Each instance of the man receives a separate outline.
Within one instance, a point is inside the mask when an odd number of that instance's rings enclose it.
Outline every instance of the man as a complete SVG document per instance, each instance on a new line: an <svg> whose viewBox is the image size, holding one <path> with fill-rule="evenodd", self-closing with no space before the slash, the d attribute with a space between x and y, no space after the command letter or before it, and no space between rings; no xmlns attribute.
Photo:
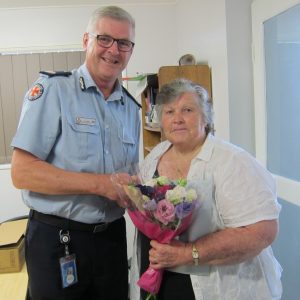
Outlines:
<svg viewBox="0 0 300 300"><path fill-rule="evenodd" d="M71 72L42 72L41 76L26 95L17 132L12 142L14 149L12 161L12 179L15 186L22 190L23 200L30 209L29 223L26 234L26 260L29 279L29 290L32 299L81 299L126 300L128 292L128 275L125 221L123 215L127 205L126 200L119 196L111 179L111 174L123 170L118 176L127 185L131 180L126 168L138 160L140 124L138 103L120 85L118 78L130 59L134 47L135 23L132 17L122 8L110 6L95 11L91 17L83 37L83 45L86 52L85 64L78 69Z"/></svg>

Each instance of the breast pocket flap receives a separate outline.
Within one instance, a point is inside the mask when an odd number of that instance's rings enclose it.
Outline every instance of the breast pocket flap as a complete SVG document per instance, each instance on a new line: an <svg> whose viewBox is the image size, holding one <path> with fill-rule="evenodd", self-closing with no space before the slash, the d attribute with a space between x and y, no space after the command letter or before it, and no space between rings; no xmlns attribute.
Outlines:
<svg viewBox="0 0 300 300"><path fill-rule="evenodd" d="M118 133L120 140L124 143L128 144L135 145L135 141L133 137L126 132L127 131L123 128L124 129L119 129Z"/></svg>

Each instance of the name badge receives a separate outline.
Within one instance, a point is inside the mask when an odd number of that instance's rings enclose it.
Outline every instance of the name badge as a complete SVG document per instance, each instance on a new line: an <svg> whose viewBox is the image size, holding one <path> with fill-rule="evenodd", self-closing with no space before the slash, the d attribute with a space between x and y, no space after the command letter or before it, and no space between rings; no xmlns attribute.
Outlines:
<svg viewBox="0 0 300 300"><path fill-rule="evenodd" d="M63 288L66 288L78 282L77 270L76 263L76 258L75 254L71 254L64 257L61 257L59 260L61 273L62 285Z"/></svg>
<svg viewBox="0 0 300 300"><path fill-rule="evenodd" d="M96 123L96 119L92 118L76 117L76 124L83 125L87 125L94 126Z"/></svg>

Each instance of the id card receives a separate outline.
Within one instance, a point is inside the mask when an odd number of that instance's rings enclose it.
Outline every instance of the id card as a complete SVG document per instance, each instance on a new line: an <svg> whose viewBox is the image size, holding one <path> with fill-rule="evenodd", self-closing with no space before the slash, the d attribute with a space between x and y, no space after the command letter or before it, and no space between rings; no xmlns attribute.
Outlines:
<svg viewBox="0 0 300 300"><path fill-rule="evenodd" d="M61 273L62 283L62 287L65 288L66 288L78 282L77 272L76 263L76 256L75 254L71 254L60 258L59 260Z"/></svg>

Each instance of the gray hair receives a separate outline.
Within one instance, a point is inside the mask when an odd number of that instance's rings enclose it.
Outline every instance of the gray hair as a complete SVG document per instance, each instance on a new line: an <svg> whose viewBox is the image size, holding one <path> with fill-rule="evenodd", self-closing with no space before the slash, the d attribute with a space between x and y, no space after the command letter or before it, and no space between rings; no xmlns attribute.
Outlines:
<svg viewBox="0 0 300 300"><path fill-rule="evenodd" d="M207 90L203 87L189 80L182 78L178 78L171 82L162 86L160 91L157 95L156 99L155 108L160 123L161 121L163 108L165 104L169 104L177 100L183 93L190 92L194 93L198 96L197 99L197 103L202 113L202 115L206 124L206 133L213 132L213 110L212 105L210 100L209 102L209 96Z"/></svg>
<svg viewBox="0 0 300 300"><path fill-rule="evenodd" d="M87 27L87 32L92 32L95 28L95 26L99 20L105 17L111 18L120 21L126 21L131 24L133 30L135 30L135 21L133 17L125 10L117 6L105 6L107 7L102 7L95 10L92 14L89 20Z"/></svg>

